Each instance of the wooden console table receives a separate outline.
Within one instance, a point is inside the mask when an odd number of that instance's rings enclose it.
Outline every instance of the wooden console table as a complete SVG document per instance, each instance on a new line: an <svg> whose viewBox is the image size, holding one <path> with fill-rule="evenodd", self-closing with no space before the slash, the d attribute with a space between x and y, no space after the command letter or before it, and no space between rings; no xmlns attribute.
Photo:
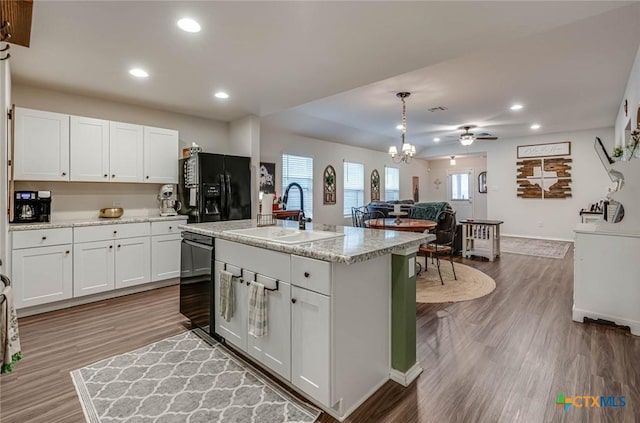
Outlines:
<svg viewBox="0 0 640 423"><path fill-rule="evenodd" d="M500 256L500 226L504 221L491 220L469 219L465 219L458 222L462 225L463 236L462 245L462 250L463 257L469 257L472 255L488 258L490 261L494 261L497 256Z"/></svg>

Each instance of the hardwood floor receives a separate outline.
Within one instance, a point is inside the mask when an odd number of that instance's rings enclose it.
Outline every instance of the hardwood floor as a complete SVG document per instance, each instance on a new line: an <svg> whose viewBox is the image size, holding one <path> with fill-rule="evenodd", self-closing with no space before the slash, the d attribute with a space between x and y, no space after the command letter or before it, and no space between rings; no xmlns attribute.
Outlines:
<svg viewBox="0 0 640 423"><path fill-rule="evenodd" d="M425 372L407 389L390 381L345 421L354 423L391 422L640 422L640 353L640 338L613 328L571 322L573 259L571 251L564 260L505 254L497 262L462 260L496 279L497 289L486 298L454 304L417 304L418 357ZM44 422L83 422L83 415L68 371L110 356L129 351L186 330L187 322L178 312L178 290L176 286L21 319L20 326L24 358L13 373L0 377L0 419L3 423ZM626 396L626 408L571 408L565 411L553 404L558 395ZM336 421L324 414L319 421L326 423Z"/></svg>

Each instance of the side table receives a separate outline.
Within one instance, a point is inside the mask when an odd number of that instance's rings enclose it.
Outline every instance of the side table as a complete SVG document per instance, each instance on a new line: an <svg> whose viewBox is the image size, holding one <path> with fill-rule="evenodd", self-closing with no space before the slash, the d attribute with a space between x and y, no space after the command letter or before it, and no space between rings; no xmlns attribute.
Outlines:
<svg viewBox="0 0 640 423"><path fill-rule="evenodd" d="M504 221L491 220L469 219L465 219L458 222L462 225L463 235L462 246L463 252L463 257L469 257L472 255L488 258L490 261L494 261L496 257L500 256L500 226Z"/></svg>

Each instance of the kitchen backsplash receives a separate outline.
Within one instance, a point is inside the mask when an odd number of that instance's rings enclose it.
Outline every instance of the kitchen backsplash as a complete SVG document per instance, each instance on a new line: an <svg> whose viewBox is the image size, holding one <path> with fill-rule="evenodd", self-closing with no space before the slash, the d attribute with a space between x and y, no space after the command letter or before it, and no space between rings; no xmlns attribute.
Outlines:
<svg viewBox="0 0 640 423"><path fill-rule="evenodd" d="M158 215L159 211L156 199L162 184L128 183L87 183L77 182L15 181L15 190L49 190L52 194L52 220L83 218L88 217L97 217L100 208L115 207L114 203L118 203L117 207L124 207L125 216L149 216Z"/></svg>

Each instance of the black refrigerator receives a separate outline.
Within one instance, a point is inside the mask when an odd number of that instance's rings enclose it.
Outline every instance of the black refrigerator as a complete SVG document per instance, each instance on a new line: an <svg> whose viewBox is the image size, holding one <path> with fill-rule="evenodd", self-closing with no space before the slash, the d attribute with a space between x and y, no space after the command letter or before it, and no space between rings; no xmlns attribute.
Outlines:
<svg viewBox="0 0 640 423"><path fill-rule="evenodd" d="M245 157L206 153L197 153L188 158L179 160L179 170L178 199L182 205L178 213L188 216L188 223L195 223L247 219L251 219L251 177L250 158Z"/></svg>

